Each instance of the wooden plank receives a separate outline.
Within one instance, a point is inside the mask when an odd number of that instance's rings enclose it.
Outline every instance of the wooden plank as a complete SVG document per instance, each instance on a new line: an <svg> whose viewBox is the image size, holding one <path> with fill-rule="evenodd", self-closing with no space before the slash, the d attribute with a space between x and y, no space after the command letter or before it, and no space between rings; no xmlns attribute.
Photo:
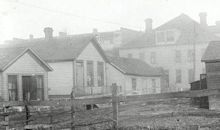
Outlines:
<svg viewBox="0 0 220 130"><path fill-rule="evenodd" d="M118 128L118 106L119 102L118 97L118 87L115 83L113 84L112 85L112 101L113 115L113 121L114 119L113 124L113 130L117 130Z"/></svg>

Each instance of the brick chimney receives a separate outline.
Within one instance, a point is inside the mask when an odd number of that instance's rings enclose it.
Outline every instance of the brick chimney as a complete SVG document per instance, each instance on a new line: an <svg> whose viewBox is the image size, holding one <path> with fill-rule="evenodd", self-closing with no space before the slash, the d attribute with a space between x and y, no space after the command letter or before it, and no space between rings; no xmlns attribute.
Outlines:
<svg viewBox="0 0 220 130"><path fill-rule="evenodd" d="M200 21L200 25L204 27L207 27L207 13L205 12L201 12L200 14L199 12Z"/></svg>
<svg viewBox="0 0 220 130"><path fill-rule="evenodd" d="M153 22L151 18L147 18L146 20L145 18L145 32L148 33L152 31L152 22Z"/></svg>
<svg viewBox="0 0 220 130"><path fill-rule="evenodd" d="M31 40L34 38L33 34L30 34L29 37L30 41Z"/></svg>
<svg viewBox="0 0 220 130"><path fill-rule="evenodd" d="M93 33L94 35L98 35L98 31L97 28L93 28Z"/></svg>
<svg viewBox="0 0 220 130"><path fill-rule="evenodd" d="M46 40L51 39L53 38L53 29L50 27L46 27L45 29L44 27L45 39L48 39Z"/></svg>

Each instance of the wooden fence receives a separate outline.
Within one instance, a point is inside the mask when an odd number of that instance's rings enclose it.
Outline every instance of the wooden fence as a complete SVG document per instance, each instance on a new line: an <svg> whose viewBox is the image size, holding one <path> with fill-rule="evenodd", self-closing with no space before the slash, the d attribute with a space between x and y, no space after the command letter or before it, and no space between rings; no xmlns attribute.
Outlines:
<svg viewBox="0 0 220 130"><path fill-rule="evenodd" d="M118 108L119 102L127 102L125 103L134 102L144 102L161 99L183 98L201 97L206 96L216 95L220 94L220 89L207 89L203 90L187 91L178 92L166 93L158 94L138 95L132 95L128 96L118 95L118 89L119 89L116 84L112 84L112 95L108 95L99 97L81 98L74 98L74 94L71 94L72 96L70 100L60 100L40 101L36 101L24 102L20 101L14 102L0 102L0 107L4 107L4 112L0 115L4 117L4 121L0 122L0 125L4 125L6 130L9 130L9 116L10 112L7 112L7 108L13 106L25 106L26 118L26 124L25 129L33 129L37 127L44 127L51 128L52 130L53 125L51 125L53 121L52 113L51 115L49 115L51 123L51 124L47 125L43 125L39 124L35 125L30 125L28 124L30 113L28 107L29 105L34 106L51 106L49 107L58 106L67 106L71 107L71 130L75 130L75 112L76 112L75 108L77 105L96 104L106 104L110 103L112 104L113 114L112 112L113 129L116 130L118 129Z"/></svg>

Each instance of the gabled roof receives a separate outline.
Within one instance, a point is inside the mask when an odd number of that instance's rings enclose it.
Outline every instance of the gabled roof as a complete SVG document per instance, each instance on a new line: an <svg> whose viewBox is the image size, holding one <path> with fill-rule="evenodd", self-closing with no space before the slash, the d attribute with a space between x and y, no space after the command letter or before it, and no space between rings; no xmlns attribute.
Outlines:
<svg viewBox="0 0 220 130"><path fill-rule="evenodd" d="M202 58L202 61L205 62L213 62L220 61L220 41L213 41L209 43L208 47L207 47L205 52Z"/></svg>
<svg viewBox="0 0 220 130"><path fill-rule="evenodd" d="M180 31L180 35L175 44L170 44L168 45L187 44L193 44L194 42L197 44L209 42L215 40L219 40L220 38L216 36L211 32L207 29L202 27L199 23L195 21L191 18L188 16L184 14L182 14L172 19L153 30L155 32L149 35L149 34L142 35L142 37L139 37L129 42L121 48L126 48L124 49L131 48L137 48L153 46L157 46L155 43L155 37L154 33L157 31L161 31L175 29L179 31ZM152 37L154 38L149 38Z"/></svg>
<svg viewBox="0 0 220 130"><path fill-rule="evenodd" d="M175 42L178 44L193 44L194 40L196 44L200 43L209 42L211 41L220 39L220 38L216 36L212 33L206 28L202 27L199 23L194 20L187 15L183 14L182 14L160 26L155 29L157 31L173 29L176 29L180 31L181 33L179 39Z"/></svg>
<svg viewBox="0 0 220 130"><path fill-rule="evenodd" d="M161 70L156 68L152 67L143 61L142 61L138 59L129 58L115 57L108 57L109 60L111 65L115 67L117 69L124 74L128 75L141 76L148 77L153 76L151 77L157 76L161 76L162 74L161 75Z"/></svg>
<svg viewBox="0 0 220 130"><path fill-rule="evenodd" d="M103 58L103 59L107 61L107 59L102 49L98 43L97 42L93 35L74 35L76 36L59 37L55 37L51 39L45 39L43 38L30 40L14 41L13 41L7 45L4 46L4 48L18 48L16 47L30 48L39 54L39 56L43 59L48 62L67 61L71 61L77 58L79 55L89 43L92 43L101 55Z"/></svg>
<svg viewBox="0 0 220 130"><path fill-rule="evenodd" d="M41 64L40 65L48 71L51 71L52 69L49 65L36 54L33 50L24 48L1 48L0 51L0 71L4 71L6 69L15 62L22 56L26 53L30 53L36 60L37 58L37 62Z"/></svg>

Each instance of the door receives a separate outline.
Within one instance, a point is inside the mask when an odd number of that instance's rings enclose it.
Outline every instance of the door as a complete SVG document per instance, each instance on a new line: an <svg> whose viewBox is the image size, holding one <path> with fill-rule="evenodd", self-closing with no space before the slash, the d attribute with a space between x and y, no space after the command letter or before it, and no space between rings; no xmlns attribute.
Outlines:
<svg viewBox="0 0 220 130"><path fill-rule="evenodd" d="M43 76L22 76L22 82L23 96L23 100L28 100L26 101L33 100L43 100L44 96L42 95L44 95L43 88Z"/></svg>
<svg viewBox="0 0 220 130"><path fill-rule="evenodd" d="M76 83L77 87L81 87L81 89L84 85L84 75L83 62L77 62L76 65Z"/></svg>

